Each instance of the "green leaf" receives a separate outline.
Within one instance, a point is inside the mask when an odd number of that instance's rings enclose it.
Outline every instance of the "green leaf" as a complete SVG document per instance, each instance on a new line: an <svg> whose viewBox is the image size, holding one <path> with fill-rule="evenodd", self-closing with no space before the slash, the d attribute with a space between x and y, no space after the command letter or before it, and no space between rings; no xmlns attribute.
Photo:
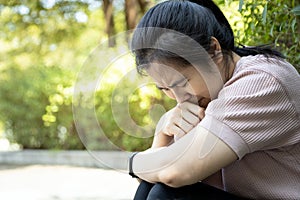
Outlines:
<svg viewBox="0 0 300 200"><path fill-rule="evenodd" d="M295 33L295 32L296 18L294 18L291 24L292 32Z"/></svg>
<svg viewBox="0 0 300 200"><path fill-rule="evenodd" d="M270 31L269 35L272 37L275 36L273 34L274 26L274 22L273 24Z"/></svg>
<svg viewBox="0 0 300 200"><path fill-rule="evenodd" d="M262 22L265 26L266 22L267 16L267 11L268 7L267 6L267 2L264 7L264 9L262 15L263 17Z"/></svg>
<svg viewBox="0 0 300 200"><path fill-rule="evenodd" d="M255 29L255 23L252 21L250 24L251 30L254 31Z"/></svg>
<svg viewBox="0 0 300 200"><path fill-rule="evenodd" d="M238 11L241 12L242 10L243 4L244 6L244 1L243 0L239 0L239 7Z"/></svg>
<svg viewBox="0 0 300 200"><path fill-rule="evenodd" d="M290 11L292 12L296 15L300 15L300 5L297 6L293 9Z"/></svg>

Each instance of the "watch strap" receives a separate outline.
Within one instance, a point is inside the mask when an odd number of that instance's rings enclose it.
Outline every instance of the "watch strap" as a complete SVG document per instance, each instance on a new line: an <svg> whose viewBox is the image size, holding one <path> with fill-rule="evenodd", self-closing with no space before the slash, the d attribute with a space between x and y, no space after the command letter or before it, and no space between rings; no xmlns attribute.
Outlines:
<svg viewBox="0 0 300 200"><path fill-rule="evenodd" d="M134 152L129 158L129 175L133 177L131 178L139 178L139 177L135 175L132 168L133 160L133 159L138 152Z"/></svg>

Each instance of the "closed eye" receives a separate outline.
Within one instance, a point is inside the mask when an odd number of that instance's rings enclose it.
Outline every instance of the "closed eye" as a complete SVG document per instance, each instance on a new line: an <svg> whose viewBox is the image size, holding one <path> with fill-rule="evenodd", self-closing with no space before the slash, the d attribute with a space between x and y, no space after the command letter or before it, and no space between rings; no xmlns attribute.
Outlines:
<svg viewBox="0 0 300 200"><path fill-rule="evenodd" d="M189 81L189 79L186 79L185 83L184 81L183 84L178 84L177 87L183 87L187 86L187 85Z"/></svg>
<svg viewBox="0 0 300 200"><path fill-rule="evenodd" d="M184 79L184 80L180 82L176 85L170 86L170 88L179 87L186 87L189 81L189 79Z"/></svg>
<svg viewBox="0 0 300 200"><path fill-rule="evenodd" d="M169 88L161 87L156 85L157 89L162 90L169 90Z"/></svg>
<svg viewBox="0 0 300 200"><path fill-rule="evenodd" d="M163 87L156 85L156 87L160 90L170 90L170 88L179 87L183 87L187 86L187 85L189 81L189 79L185 79L185 80L183 83L181 80L178 84L174 85L174 84L171 86L167 87Z"/></svg>

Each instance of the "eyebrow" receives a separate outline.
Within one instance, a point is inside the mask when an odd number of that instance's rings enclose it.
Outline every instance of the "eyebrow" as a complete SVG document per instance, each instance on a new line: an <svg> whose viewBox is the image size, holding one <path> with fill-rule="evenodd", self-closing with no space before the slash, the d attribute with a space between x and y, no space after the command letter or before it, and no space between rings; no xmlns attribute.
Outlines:
<svg viewBox="0 0 300 200"><path fill-rule="evenodd" d="M172 88L176 86L180 83L188 79L184 77L184 78L181 79L177 81L175 81L172 85L168 86L168 88Z"/></svg>
<svg viewBox="0 0 300 200"><path fill-rule="evenodd" d="M167 87L163 87L156 85L157 88L160 89L160 90L169 88L173 88L182 82L188 79L184 77L185 78L183 78L179 80L174 82L174 83Z"/></svg>

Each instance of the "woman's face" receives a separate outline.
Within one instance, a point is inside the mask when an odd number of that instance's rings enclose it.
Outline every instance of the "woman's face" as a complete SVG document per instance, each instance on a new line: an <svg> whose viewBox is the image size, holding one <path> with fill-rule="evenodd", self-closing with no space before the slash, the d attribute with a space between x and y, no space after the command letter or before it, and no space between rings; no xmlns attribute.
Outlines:
<svg viewBox="0 0 300 200"><path fill-rule="evenodd" d="M193 66L183 67L168 66L166 65L156 63L152 63L146 71L154 80L158 88L162 90L166 95L180 103L187 101L198 105L204 108L206 108L211 99L208 89L202 77L198 71Z"/></svg>

